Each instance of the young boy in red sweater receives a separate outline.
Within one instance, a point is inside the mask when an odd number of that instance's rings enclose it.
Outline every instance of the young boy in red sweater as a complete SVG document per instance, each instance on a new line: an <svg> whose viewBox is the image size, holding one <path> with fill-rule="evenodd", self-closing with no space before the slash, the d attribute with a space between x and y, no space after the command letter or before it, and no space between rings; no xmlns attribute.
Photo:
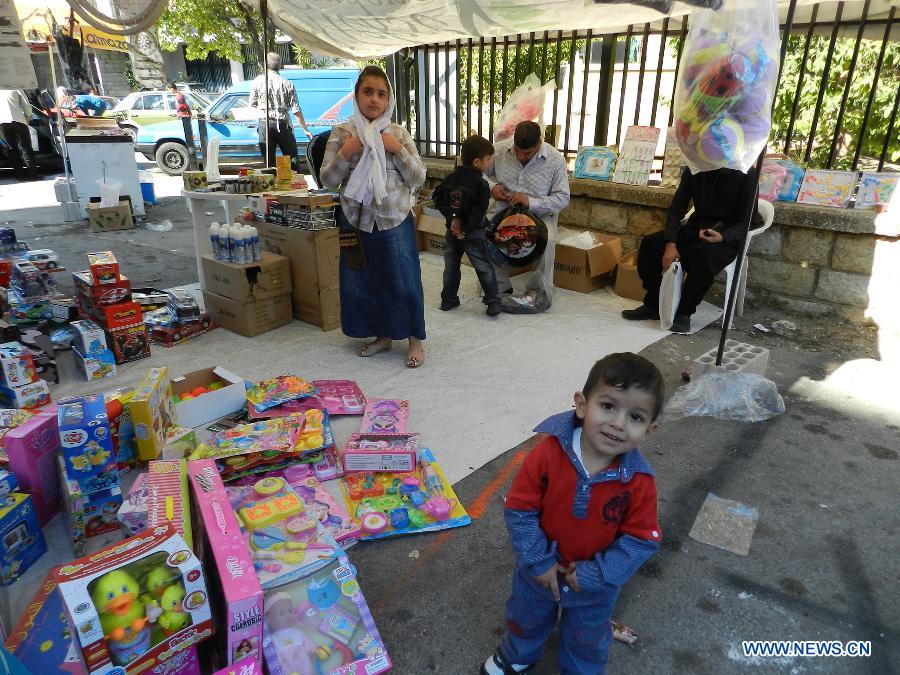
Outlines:
<svg viewBox="0 0 900 675"><path fill-rule="evenodd" d="M665 396L662 375L653 363L633 353L616 353L595 363L582 390L575 393L575 410L550 417L533 431L548 434L530 453L514 479L505 501L505 517L516 559L511 596L506 605L506 629L500 647L483 665L481 675L511 675L524 672L540 660L546 641L554 628L561 607L559 669L563 675L599 675L604 671L612 635L610 621L619 588L659 549L661 536L657 516L657 494L653 470L636 447L655 426Z"/></svg>

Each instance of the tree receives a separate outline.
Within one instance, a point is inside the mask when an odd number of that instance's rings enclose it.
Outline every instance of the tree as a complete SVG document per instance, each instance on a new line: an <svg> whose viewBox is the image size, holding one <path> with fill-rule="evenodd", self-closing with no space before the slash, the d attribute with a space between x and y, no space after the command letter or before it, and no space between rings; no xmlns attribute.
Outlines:
<svg viewBox="0 0 900 675"><path fill-rule="evenodd" d="M176 49L179 44L184 43L186 59L203 59L212 51L222 57L243 62L242 44L250 45L254 53L258 55L261 63L263 55L263 22L258 10L241 0L170 0L168 7L160 19L159 32L162 45L170 51ZM275 29L269 28L270 43L274 43Z"/></svg>

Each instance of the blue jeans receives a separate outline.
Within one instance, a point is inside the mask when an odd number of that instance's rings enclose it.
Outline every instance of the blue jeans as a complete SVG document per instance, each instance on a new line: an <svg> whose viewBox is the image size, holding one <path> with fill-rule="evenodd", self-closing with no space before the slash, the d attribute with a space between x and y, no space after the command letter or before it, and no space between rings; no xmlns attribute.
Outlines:
<svg viewBox="0 0 900 675"><path fill-rule="evenodd" d="M565 590L565 578L559 576L561 600L558 604L549 590L539 586L517 567L513 576L512 593L506 605L506 625L501 647L503 655L512 664L534 664L540 660L546 642L556 625L558 612L561 606L559 672L563 675L603 675L613 632L610 621L617 593L595 594L596 602L581 604L585 598L577 598L577 604L571 605L566 599L577 597L573 590Z"/></svg>

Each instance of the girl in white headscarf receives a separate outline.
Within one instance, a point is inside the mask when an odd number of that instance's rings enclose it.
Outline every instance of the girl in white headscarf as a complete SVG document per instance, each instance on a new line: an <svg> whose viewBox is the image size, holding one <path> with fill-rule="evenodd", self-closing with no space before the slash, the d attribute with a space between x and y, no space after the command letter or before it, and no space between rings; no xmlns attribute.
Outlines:
<svg viewBox="0 0 900 675"><path fill-rule="evenodd" d="M350 121L333 127L328 141L320 174L324 187L341 188L341 229L356 228L365 263L348 265L348 252L342 249L340 275L342 332L351 337L376 339L356 351L359 356L368 357L391 348L393 340L409 339L406 366L415 369L424 363L423 341L425 337L424 302L414 218L410 210L416 193L425 182L425 169L411 137L405 128L391 122L395 104L394 93L384 72L376 66L367 66L360 74L355 87L354 114Z"/></svg>

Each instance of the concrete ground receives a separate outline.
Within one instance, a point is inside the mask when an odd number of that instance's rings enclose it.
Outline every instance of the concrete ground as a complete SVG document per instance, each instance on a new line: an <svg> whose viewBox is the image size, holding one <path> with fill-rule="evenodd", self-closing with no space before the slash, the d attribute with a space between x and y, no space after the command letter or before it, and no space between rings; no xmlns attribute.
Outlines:
<svg viewBox="0 0 900 675"><path fill-rule="evenodd" d="M614 615L640 635L636 646L613 645L609 673L900 673L900 558L900 514L896 492L900 481L900 409L895 387L900 355L879 347L878 331L780 313L773 309L748 307L730 336L770 350L768 374L785 399L786 414L766 422L747 424L703 418L666 420L642 448L657 472L664 546L623 589ZM509 449L453 486L475 521L471 526L446 532L357 545L349 552L398 674L474 673L499 640L513 559L502 517L502 497L529 444ZM148 221L171 220L176 226L166 234L139 228L125 233L91 234L79 224L61 224L51 191L47 183L11 185L0 179L0 224L11 223L21 237L59 252L65 265L80 265L85 251L113 247L134 280L163 287L196 281L189 222L173 181L160 177L158 188L164 205L151 210ZM759 520L748 557L741 556L694 541L687 534L708 492L758 508ZM741 640L871 640L873 654L867 658L767 658L743 656ZM671 335L641 351L662 369L669 394L682 384L681 371L697 356L717 343L718 328L712 326L692 336ZM763 333L752 327L758 322L770 327L775 319L792 319L799 327L794 331ZM555 637L536 673L555 673ZM567 394L580 387L580 381L534 383Z"/></svg>

